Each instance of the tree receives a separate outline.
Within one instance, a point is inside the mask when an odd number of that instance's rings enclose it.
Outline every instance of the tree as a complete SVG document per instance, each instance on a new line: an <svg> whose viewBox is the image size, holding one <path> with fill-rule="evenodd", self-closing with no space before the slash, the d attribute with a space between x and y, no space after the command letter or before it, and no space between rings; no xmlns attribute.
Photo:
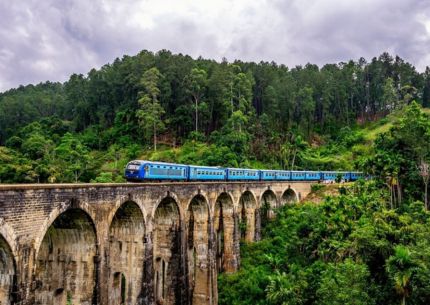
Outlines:
<svg viewBox="0 0 430 305"><path fill-rule="evenodd" d="M385 110L384 108L387 108L392 111L397 107L398 98L396 92L393 79L389 77L385 81L383 89L383 94L382 99L384 107L383 109L381 110Z"/></svg>
<svg viewBox="0 0 430 305"><path fill-rule="evenodd" d="M386 270L388 274L394 285L396 292L400 295L401 299L401 305L406 305L406 300L410 293L410 282L414 272L414 270L417 266L412 257L411 253L407 247L401 245L395 247L395 254L389 257L386 263Z"/></svg>
<svg viewBox="0 0 430 305"><path fill-rule="evenodd" d="M306 280L306 276L304 271L296 267L289 273L282 272L276 271L275 274L269 277L269 283L267 287L267 298L270 304L295 305L305 304L306 298L305 294L308 284Z"/></svg>
<svg viewBox="0 0 430 305"><path fill-rule="evenodd" d="M75 136L70 133L66 133L61 139L60 143L54 150L58 172L51 171L51 175L50 182L54 182L58 179L62 182L78 182L81 176L88 171L89 171L93 160L87 148Z"/></svg>
<svg viewBox="0 0 430 305"><path fill-rule="evenodd" d="M296 114L296 118L299 122L303 124L302 130L304 129L308 138L309 138L311 133L311 129L315 108L315 103L312 96L313 92L312 88L308 87L300 89L297 95Z"/></svg>
<svg viewBox="0 0 430 305"><path fill-rule="evenodd" d="M303 140L303 138L299 135L295 136L293 136L292 141L291 139L290 146L291 152L290 154L292 158L291 161L290 169L293 170L296 162L297 155L307 147L307 142Z"/></svg>
<svg viewBox="0 0 430 305"><path fill-rule="evenodd" d="M144 134L147 139L153 137L153 148L155 152L157 149L157 131L164 129L165 125L161 117L165 112L163 108L160 104L158 98L160 91L158 87L158 83L161 75L158 69L154 67L146 71L143 75L140 81L140 84L143 89L140 93L140 98L138 101L140 107L137 111L136 115L139 121L139 125L144 129Z"/></svg>
<svg viewBox="0 0 430 305"><path fill-rule="evenodd" d="M199 120L199 116L198 112L199 108L199 103L204 95L208 81L207 79L207 75L206 71L198 68L193 68L190 73L186 78L185 81L187 88L187 90L191 96L194 101L195 113L195 131L198 132Z"/></svg>
<svg viewBox="0 0 430 305"><path fill-rule="evenodd" d="M412 102L409 106L405 107L402 117L392 126L388 132L380 134L375 141L374 146L375 153L368 158L365 167L374 175L389 186L392 197L393 207L396 207L396 203L401 204L405 194L410 198L419 199L423 199L419 168L419 163L423 160L428 160L430 153L430 121L428 115L424 113L420 107L416 102Z"/></svg>
<svg viewBox="0 0 430 305"><path fill-rule="evenodd" d="M369 280L370 274L366 265L353 262L350 258L340 264L330 264L322 274L319 287L317 291L317 300L316 304L321 305L342 305L369 304L373 303L369 295Z"/></svg>

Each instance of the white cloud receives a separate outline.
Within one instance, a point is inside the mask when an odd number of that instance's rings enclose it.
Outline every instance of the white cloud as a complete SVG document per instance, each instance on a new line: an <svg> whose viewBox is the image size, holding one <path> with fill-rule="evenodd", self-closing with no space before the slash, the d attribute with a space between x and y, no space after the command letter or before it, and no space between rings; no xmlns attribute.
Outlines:
<svg viewBox="0 0 430 305"><path fill-rule="evenodd" d="M14 1L0 0L0 91L23 84L45 81L66 81L71 73L85 73L125 54L135 54L144 48L153 51L167 49L196 57L200 55L218 60L222 58L261 61L274 61L292 66L309 62L320 64L376 56L385 51L396 53L422 70L430 62L430 4L424 0L401 1L383 0L236 0L201 1L187 0L145 0L141 1L121 0L48 0L44 1L32 0Z"/></svg>

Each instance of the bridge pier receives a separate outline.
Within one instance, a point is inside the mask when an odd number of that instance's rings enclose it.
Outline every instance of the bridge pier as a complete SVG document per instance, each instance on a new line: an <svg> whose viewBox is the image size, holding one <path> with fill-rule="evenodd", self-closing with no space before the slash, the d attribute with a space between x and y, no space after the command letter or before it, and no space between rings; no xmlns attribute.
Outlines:
<svg viewBox="0 0 430 305"><path fill-rule="evenodd" d="M98 304L103 305L120 304L208 304L217 305L217 272L235 272L240 264L240 241L251 242L261 239L261 226L266 218L273 217L273 210L281 204L294 201L310 192L310 183L294 182L266 182L200 183L31 185L0 185L0 304L30 305Z"/></svg>

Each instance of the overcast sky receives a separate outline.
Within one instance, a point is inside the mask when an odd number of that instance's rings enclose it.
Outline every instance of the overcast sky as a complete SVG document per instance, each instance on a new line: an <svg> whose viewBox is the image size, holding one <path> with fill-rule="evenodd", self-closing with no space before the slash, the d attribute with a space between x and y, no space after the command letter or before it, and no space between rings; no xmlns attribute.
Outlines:
<svg viewBox="0 0 430 305"><path fill-rule="evenodd" d="M421 72L430 62L430 0L223 0L71 0L0 0L0 92L19 85L44 81L65 81L73 73L86 73L92 68L97 68L125 54L134 55L144 48L155 52L161 49L168 49L175 53L181 53L219 60L225 57L229 60L240 59L246 61L274 61L291 67L309 62L321 64L357 59L362 56L368 59L379 55L384 51L399 55L416 66Z"/></svg>

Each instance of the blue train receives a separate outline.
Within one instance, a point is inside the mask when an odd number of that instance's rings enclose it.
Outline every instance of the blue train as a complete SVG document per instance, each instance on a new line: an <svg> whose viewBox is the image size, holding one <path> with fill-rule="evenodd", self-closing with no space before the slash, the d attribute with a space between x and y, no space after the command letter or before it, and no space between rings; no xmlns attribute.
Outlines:
<svg viewBox="0 0 430 305"><path fill-rule="evenodd" d="M199 166L159 162L140 160L133 160L128 163L125 169L125 178L129 181L133 182L166 180L173 181L215 181L219 180L226 181L316 181L333 181L340 175L342 180L347 181L354 181L365 176L360 172L332 171L300 171L278 170L263 170L236 168L229 168L205 166Z"/></svg>

